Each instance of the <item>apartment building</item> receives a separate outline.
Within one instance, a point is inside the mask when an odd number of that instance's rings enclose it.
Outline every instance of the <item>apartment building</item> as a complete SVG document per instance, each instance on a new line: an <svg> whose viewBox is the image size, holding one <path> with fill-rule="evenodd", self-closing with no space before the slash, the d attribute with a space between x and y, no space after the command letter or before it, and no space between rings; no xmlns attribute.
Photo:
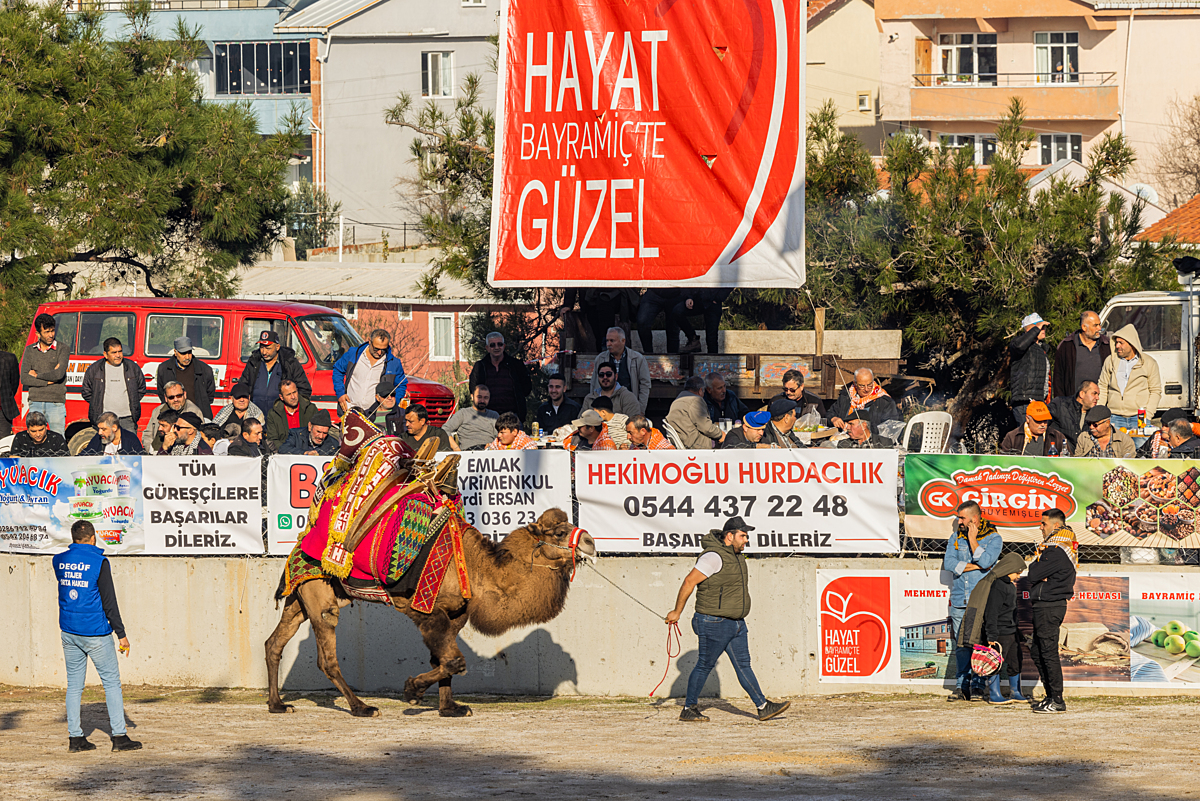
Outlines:
<svg viewBox="0 0 1200 801"><path fill-rule="evenodd" d="M1015 96L1025 103L1028 127L1038 134L1036 145L1026 156L1026 163L1048 165L1063 159L1085 160L1088 151L1107 132L1125 134L1139 155L1129 181L1155 186L1155 165L1173 107L1200 92L1200 55L1191 41L1200 30L1200 3L1189 0L1174 2L1043 0L876 0L875 9L880 35L880 113L889 131L914 130L933 143L944 137L949 147L974 146L976 163L987 164L995 153L995 128ZM1163 197L1161 203L1174 205L1171 197Z"/></svg>
<svg viewBox="0 0 1200 801"><path fill-rule="evenodd" d="M873 4L867 0L809 0L807 7L806 71L805 99L807 113L817 110L828 100L833 101L839 113L839 125L843 131L855 134L872 155L880 155L887 131L879 116L880 88L879 36Z"/></svg>

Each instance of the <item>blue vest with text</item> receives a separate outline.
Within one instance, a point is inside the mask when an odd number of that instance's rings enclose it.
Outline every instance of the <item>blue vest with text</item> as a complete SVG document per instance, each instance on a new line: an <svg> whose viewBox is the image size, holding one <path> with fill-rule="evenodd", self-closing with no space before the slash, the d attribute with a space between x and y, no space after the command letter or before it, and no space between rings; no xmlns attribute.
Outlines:
<svg viewBox="0 0 1200 801"><path fill-rule="evenodd" d="M54 568L58 584L60 629L64 632L81 636L107 636L113 631L104 612L98 585L98 581L102 564L105 558L102 550L95 545L74 543L64 552L54 557Z"/></svg>

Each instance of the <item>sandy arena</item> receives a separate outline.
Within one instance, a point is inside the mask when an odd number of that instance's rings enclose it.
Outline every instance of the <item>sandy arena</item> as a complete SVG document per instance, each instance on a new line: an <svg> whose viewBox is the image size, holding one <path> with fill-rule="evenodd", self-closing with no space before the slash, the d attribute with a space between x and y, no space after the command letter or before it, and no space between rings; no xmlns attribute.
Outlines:
<svg viewBox="0 0 1200 801"><path fill-rule="evenodd" d="M476 713L470 719L440 719L429 693L423 705L411 707L398 698L363 696L383 710L380 719L353 719L339 695L284 693L295 714L268 715L263 692L126 687L129 734L147 745L143 751L116 755L110 751L101 689L90 685L84 697L83 729L100 748L92 753L68 755L62 691L0 687L0 796L11 799L376 799L383 801L447 798L654 799L957 799L963 797L1029 799L1195 799L1200 699L1069 699L1068 715L1035 716L1026 708L945 702L941 696L848 696L796 699L782 718L763 724L750 715L750 703L705 699L710 723L678 723L679 700L462 697Z"/></svg>

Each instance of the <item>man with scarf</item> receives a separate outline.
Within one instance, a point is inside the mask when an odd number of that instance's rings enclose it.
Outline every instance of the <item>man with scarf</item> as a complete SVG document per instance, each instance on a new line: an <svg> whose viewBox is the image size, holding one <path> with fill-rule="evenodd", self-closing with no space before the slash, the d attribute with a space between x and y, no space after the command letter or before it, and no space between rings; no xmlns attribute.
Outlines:
<svg viewBox="0 0 1200 801"><path fill-rule="evenodd" d="M1059 650L1060 629L1065 617L1068 600L1073 596L1078 558L1078 545L1075 533L1066 523L1066 516L1059 508L1043 511L1041 518L1041 529L1045 540L1038 546L1035 560L1029 565L1028 582L1033 614L1033 637L1030 652L1046 692L1046 698L1033 704L1034 713L1061 713L1067 711L1063 698L1063 678Z"/></svg>
<svg viewBox="0 0 1200 801"><path fill-rule="evenodd" d="M873 434L878 434L880 424L890 420L902 420L895 402L882 388L876 380L872 371L867 368L861 368L854 374L854 382L844 388L839 398L830 411L830 422L839 429L845 429L851 412L857 411L867 416Z"/></svg>
<svg viewBox="0 0 1200 801"><path fill-rule="evenodd" d="M988 703L995 705L1005 705L1028 700L1020 693L1021 657L1017 619L1017 593L1014 581L1026 568L1024 560L1014 552L1001 557L992 569L978 583L971 593L959 635L957 646L971 648L977 644L997 643L1004 659L1000 668L987 679ZM1008 679L1011 695L1005 699L1000 690L1000 679Z"/></svg>
<svg viewBox="0 0 1200 801"><path fill-rule="evenodd" d="M974 501L967 501L958 506L953 530L946 548L942 569L951 572L953 576L949 602L949 616L955 643L959 642L968 601L974 588L999 558L1003 543L1001 536L993 524L983 520L981 507ZM971 700L971 689L968 683L964 688L964 681L970 673L970 648L959 646L956 650L955 690L948 696L948 701Z"/></svg>

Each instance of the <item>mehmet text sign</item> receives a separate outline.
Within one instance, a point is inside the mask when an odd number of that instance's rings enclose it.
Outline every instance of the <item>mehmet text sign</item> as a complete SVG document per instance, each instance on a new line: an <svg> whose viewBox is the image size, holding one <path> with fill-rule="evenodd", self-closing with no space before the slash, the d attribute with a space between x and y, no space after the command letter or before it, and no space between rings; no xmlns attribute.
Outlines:
<svg viewBox="0 0 1200 801"><path fill-rule="evenodd" d="M500 56L500 86L489 278L495 285L797 286L803 282L803 7L795 0L507 0Z"/></svg>

